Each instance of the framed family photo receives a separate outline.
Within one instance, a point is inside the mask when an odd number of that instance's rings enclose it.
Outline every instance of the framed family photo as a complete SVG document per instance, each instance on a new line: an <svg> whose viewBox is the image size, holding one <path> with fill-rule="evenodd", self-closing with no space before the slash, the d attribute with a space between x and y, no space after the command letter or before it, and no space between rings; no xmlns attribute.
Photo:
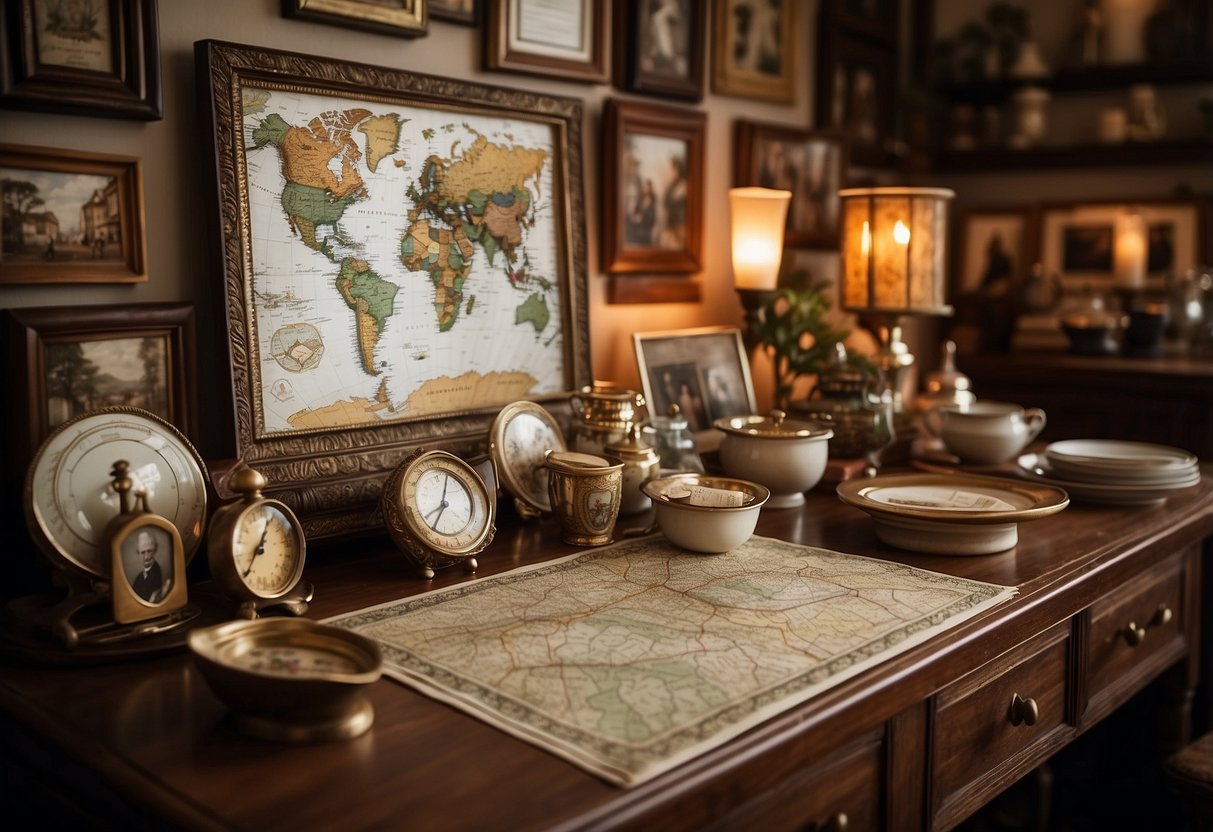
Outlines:
<svg viewBox="0 0 1213 832"><path fill-rule="evenodd" d="M705 37L705 20L708 9L701 3L690 0L617 0L616 67L617 85L629 91L671 98L699 101L704 95Z"/></svg>
<svg viewBox="0 0 1213 832"><path fill-rule="evenodd" d="M3 213L0 217L0 284L67 283L126 283L147 281L141 163L137 158L39 147L0 145L0 189L3 199Z"/></svg>
<svg viewBox="0 0 1213 832"><path fill-rule="evenodd" d="M79 115L152 120L161 119L162 105L157 5L155 0L92 0L88 2L66 2L62 0L13 0L4 4L2 66L0 70L0 107Z"/></svg>
<svg viewBox="0 0 1213 832"><path fill-rule="evenodd" d="M431 0L282 0L283 12L286 17L411 38L425 35L427 31L427 3Z"/></svg>
<svg viewBox="0 0 1213 832"><path fill-rule="evenodd" d="M37 447L59 425L72 418L103 407L120 406L138 407L164 419L188 436L194 436L195 323L193 306L185 302L99 306L18 308L5 310L3 318L7 353L7 407L12 458L22 471Z"/></svg>
<svg viewBox="0 0 1213 832"><path fill-rule="evenodd" d="M784 0L712 0L712 89L716 93L790 104L796 101L799 31L798 20L801 4Z"/></svg>
<svg viewBox="0 0 1213 832"><path fill-rule="evenodd" d="M378 503L385 479L410 452L426 446L475 455L500 408L515 401L558 402L590 381L581 144L581 100L234 44L204 41L195 45L204 135L213 148L212 230L227 330L218 364L231 376L231 422L220 427L230 457L243 459L274 483L275 496L293 508L313 540L381 526ZM312 140L317 121L325 123L324 141Z"/></svg>
<svg viewBox="0 0 1213 832"><path fill-rule="evenodd" d="M1204 243L1204 205L1197 199L1160 200L1146 199L1084 203L1050 204L1042 207L1040 223L1040 261L1046 274L1058 276L1067 293L1080 292L1086 285L1103 292L1114 287L1117 218L1130 213L1139 214L1144 222L1146 237L1146 290L1163 291L1168 277L1181 274L1204 259L1208 253Z"/></svg>
<svg viewBox="0 0 1213 832"><path fill-rule="evenodd" d="M699 111L607 100L604 116L603 157L603 270L611 274L644 273L690 273L698 271L701 264L705 114Z"/></svg>
<svg viewBox="0 0 1213 832"><path fill-rule="evenodd" d="M797 248L836 248L838 244L840 203L836 192L845 185L847 165L846 143L840 133L829 131L812 131L740 120L736 123L734 183L740 186L755 186L791 191L792 197L789 205L784 244Z"/></svg>
<svg viewBox="0 0 1213 832"><path fill-rule="evenodd" d="M609 81L611 0L567 0L558 4L546 0L483 0L487 3L484 38L487 69L561 78L586 83L604 83Z"/></svg>
<svg viewBox="0 0 1213 832"><path fill-rule="evenodd" d="M1009 296L1022 286L1028 272L1030 255L1031 209L1025 207L991 208L971 209L963 218L961 232L958 236L959 249L953 270L953 299L983 294Z"/></svg>
<svg viewBox="0 0 1213 832"><path fill-rule="evenodd" d="M700 439L716 435L713 424L716 419L755 413L756 404L749 364L740 329L733 327L705 327L681 330L635 333L633 337L640 378L650 413L666 414L671 404L676 404L688 422L688 427Z"/></svg>

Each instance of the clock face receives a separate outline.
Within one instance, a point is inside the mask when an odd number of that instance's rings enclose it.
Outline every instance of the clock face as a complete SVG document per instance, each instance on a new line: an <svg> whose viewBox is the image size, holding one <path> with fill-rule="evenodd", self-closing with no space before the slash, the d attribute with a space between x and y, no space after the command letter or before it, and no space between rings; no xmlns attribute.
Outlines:
<svg viewBox="0 0 1213 832"><path fill-rule="evenodd" d="M108 523L119 514L118 495L111 486L114 462L126 460L135 491L146 491L150 511L169 520L179 531L187 564L201 541L206 510L206 470L199 456L186 439L168 423L150 413L132 408L112 408L92 412L63 424L42 445L31 464L26 484L25 506L31 532L50 558L97 578L108 579L110 571L110 552L104 535Z"/></svg>
<svg viewBox="0 0 1213 832"><path fill-rule="evenodd" d="M272 500L255 504L242 512L234 527L231 553L239 578L250 590L261 597L270 598L282 595L295 585L302 573L303 555L302 537L297 521Z"/></svg>
<svg viewBox="0 0 1213 832"><path fill-rule="evenodd" d="M516 497L533 508L542 511L551 511L545 455L547 450L564 451L567 447L560 427L545 409L531 402L516 402L503 409L495 421L491 435L490 450L495 464L507 489Z"/></svg>
<svg viewBox="0 0 1213 832"><path fill-rule="evenodd" d="M464 553L471 554L484 539L492 525L487 490L472 469L456 457L442 452L431 452L420 457L406 470L401 490L401 497L407 520L414 534L428 547L444 555L454 556Z"/></svg>

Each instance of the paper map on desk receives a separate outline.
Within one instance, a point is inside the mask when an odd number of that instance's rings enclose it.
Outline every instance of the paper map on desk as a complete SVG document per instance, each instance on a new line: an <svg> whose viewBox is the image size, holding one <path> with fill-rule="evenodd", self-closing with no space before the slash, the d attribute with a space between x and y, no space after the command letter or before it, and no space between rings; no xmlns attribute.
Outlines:
<svg viewBox="0 0 1213 832"><path fill-rule="evenodd" d="M385 673L563 757L617 784L636 785L720 744L767 719L1011 597L1014 589L916 569L905 565L756 537L728 554L693 556L655 536L594 550L369 608L328 621L376 640L383 650Z"/></svg>

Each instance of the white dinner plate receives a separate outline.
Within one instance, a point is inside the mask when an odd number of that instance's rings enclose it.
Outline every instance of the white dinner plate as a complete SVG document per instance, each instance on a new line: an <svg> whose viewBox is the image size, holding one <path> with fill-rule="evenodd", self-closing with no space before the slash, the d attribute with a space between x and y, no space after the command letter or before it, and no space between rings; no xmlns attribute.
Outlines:
<svg viewBox="0 0 1213 832"><path fill-rule="evenodd" d="M1061 461L1085 466L1119 470L1140 470L1144 468L1166 470L1183 469L1197 465L1197 457L1185 450L1168 446L1131 441L1117 440L1081 439L1053 442L1046 447L1045 456L1052 462Z"/></svg>
<svg viewBox="0 0 1213 832"><path fill-rule="evenodd" d="M914 551L945 555L977 555L1003 551L1015 545L1018 539L1018 523L1051 515L1065 508L1069 501L1065 490L1053 486L1023 483L999 478L956 474L895 474L842 482L835 490L841 500L866 512L872 517L878 538L891 545Z"/></svg>
<svg viewBox="0 0 1213 832"><path fill-rule="evenodd" d="M1017 461L1020 469L1030 480L1063 488L1073 497L1081 501L1114 505L1133 506L1159 504L1173 493L1196 485L1200 481L1199 471L1193 479L1173 484L1159 485L1125 484L1084 482L1062 478L1052 467L1049 460L1040 454L1030 453L1019 457Z"/></svg>
<svg viewBox="0 0 1213 832"><path fill-rule="evenodd" d="M1200 474L1197 464L1174 468L1159 468L1148 466L1136 466L1120 469L1074 462L1058 457L1046 456L1045 460L1056 476L1064 479L1098 484L1151 486L1190 485L1199 480Z"/></svg>

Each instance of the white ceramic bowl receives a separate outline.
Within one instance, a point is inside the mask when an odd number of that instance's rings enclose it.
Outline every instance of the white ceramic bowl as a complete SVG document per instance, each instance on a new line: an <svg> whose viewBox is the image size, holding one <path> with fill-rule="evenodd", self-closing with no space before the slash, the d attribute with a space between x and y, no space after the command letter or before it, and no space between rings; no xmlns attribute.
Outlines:
<svg viewBox="0 0 1213 832"><path fill-rule="evenodd" d="M804 492L816 485L822 479L828 458L828 440L834 435L832 430L817 423L785 419L787 415L777 409L768 417L750 415L717 420L713 426L724 433L719 452L722 466L727 474L764 485L772 492L767 506L771 508L791 508L805 504Z"/></svg>
<svg viewBox="0 0 1213 832"><path fill-rule="evenodd" d="M651 498L655 511L657 525L664 536L674 544L692 551L711 554L727 552L747 541L753 533L762 507L771 494L767 488L759 484L733 478L693 473L678 473L649 480L642 485L642 491ZM685 497L693 486L738 492L743 496L743 504L735 507L712 507L690 504Z"/></svg>

